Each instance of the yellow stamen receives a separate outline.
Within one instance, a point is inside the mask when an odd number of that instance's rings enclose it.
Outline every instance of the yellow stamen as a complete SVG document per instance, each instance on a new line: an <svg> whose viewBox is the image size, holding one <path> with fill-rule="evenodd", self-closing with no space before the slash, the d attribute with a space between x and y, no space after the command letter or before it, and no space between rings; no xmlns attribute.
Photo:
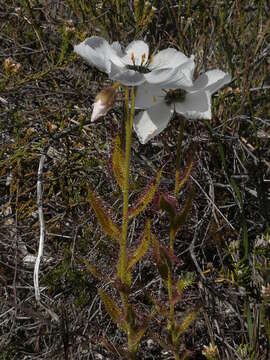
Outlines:
<svg viewBox="0 0 270 360"><path fill-rule="evenodd" d="M134 52L132 52L131 55L131 59L134 65L135 65L135 59Z"/></svg>
<svg viewBox="0 0 270 360"><path fill-rule="evenodd" d="M157 101L157 97L155 96L153 96L153 100L155 104Z"/></svg>
<svg viewBox="0 0 270 360"><path fill-rule="evenodd" d="M141 65L144 63L146 56L145 52L144 54L143 52Z"/></svg>

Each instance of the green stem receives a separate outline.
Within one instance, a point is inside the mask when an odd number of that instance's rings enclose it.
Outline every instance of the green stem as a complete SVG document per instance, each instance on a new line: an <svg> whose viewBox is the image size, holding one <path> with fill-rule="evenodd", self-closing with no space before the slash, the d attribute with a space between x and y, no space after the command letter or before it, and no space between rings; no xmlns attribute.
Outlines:
<svg viewBox="0 0 270 360"><path fill-rule="evenodd" d="M122 284L126 284L127 280L126 276L127 274L126 270L127 264L126 248L128 225L128 209L129 187L129 175L130 165L131 143L132 129L135 107L136 88L133 91L131 106L130 115L127 114L126 129L126 134L125 157L125 171L124 178L123 201L123 211L122 230L122 234L120 247L119 270L119 276ZM126 93L125 100L127 103L128 99L127 93L128 89L126 89ZM126 109L128 106L126 103Z"/></svg>
<svg viewBox="0 0 270 360"><path fill-rule="evenodd" d="M172 342L174 345L173 333L174 321L175 323L174 314L174 305L172 300L173 298L173 275L171 267L168 271L168 288L169 308L169 316L168 327L172 337ZM170 250L173 254L174 235L174 233L171 229L170 234Z"/></svg>
<svg viewBox="0 0 270 360"><path fill-rule="evenodd" d="M123 285L129 287L129 281L127 269L127 246L128 224L129 221L128 216L129 183L130 162L131 156L131 148L132 128L135 109L136 87L133 90L130 113L128 107L129 95L129 91L127 87L125 89L125 105L127 118L126 121L125 151L125 168L124 177L123 200L123 210L122 229L122 233L120 247L120 252L118 270L118 277ZM136 349L134 348L132 332L128 331L127 335L128 337L128 344L129 352L134 360L136 356ZM120 290L120 294L123 306L126 312L128 309L128 295L126 291Z"/></svg>
<svg viewBox="0 0 270 360"><path fill-rule="evenodd" d="M177 156L176 163L175 182L175 188L174 192L175 198L178 194L179 190L178 186L179 180L179 171L181 163L181 147L183 138L184 126L184 119L182 119L180 125L180 130L178 134L177 147Z"/></svg>

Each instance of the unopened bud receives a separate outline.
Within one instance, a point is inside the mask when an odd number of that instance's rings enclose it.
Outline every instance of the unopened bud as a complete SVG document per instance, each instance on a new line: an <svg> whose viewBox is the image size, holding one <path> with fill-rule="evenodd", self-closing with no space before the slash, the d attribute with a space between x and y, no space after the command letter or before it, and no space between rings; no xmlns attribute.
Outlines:
<svg viewBox="0 0 270 360"><path fill-rule="evenodd" d="M94 106L91 118L91 122L95 121L99 118L105 115L113 106L115 101L117 88L121 85L117 82L111 86L104 89L98 93L95 99Z"/></svg>

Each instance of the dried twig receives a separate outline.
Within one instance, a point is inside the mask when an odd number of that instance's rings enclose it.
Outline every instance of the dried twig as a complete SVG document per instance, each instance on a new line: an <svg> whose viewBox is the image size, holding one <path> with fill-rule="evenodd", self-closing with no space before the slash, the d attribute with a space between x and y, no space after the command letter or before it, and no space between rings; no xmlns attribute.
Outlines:
<svg viewBox="0 0 270 360"><path fill-rule="evenodd" d="M43 212L42 195L42 182L43 168L46 157L47 156L43 153L41 156L39 164L38 174L37 189L37 200L38 210L40 225L40 237L39 244L38 255L36 259L34 271L34 284L36 301L39 302L40 300L39 277L39 272L40 262L43 255L44 242L45 230L45 224Z"/></svg>

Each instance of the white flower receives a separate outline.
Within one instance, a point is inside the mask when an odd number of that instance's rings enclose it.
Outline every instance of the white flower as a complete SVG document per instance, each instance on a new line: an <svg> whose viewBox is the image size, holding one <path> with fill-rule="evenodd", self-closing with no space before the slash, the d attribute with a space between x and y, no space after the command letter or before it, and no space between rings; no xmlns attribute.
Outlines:
<svg viewBox="0 0 270 360"><path fill-rule="evenodd" d="M129 86L136 86L146 82L150 84L161 85L172 82L176 83L180 86L191 86L193 72L195 67L193 57L189 58L180 52L172 48L169 48L161 51L149 59L149 49L147 44L143 41L134 41L129 44L123 52L121 46L118 42L114 42L110 45L105 39L93 35L74 47L74 51L85 59L91 65L108 74L109 78L118 81L124 85Z"/></svg>
<svg viewBox="0 0 270 360"><path fill-rule="evenodd" d="M135 107L139 109L146 109L146 111L141 112L134 118L134 129L141 143L144 144L164 130L167 126L174 112L175 111L186 118L193 119L211 119L211 96L219 89L231 81L230 75L219 70L212 70L200 75L193 85L189 86L180 85L180 80L165 83L161 86L153 86L146 83L138 87ZM192 73L187 63L186 68L182 69L182 73Z"/></svg>

